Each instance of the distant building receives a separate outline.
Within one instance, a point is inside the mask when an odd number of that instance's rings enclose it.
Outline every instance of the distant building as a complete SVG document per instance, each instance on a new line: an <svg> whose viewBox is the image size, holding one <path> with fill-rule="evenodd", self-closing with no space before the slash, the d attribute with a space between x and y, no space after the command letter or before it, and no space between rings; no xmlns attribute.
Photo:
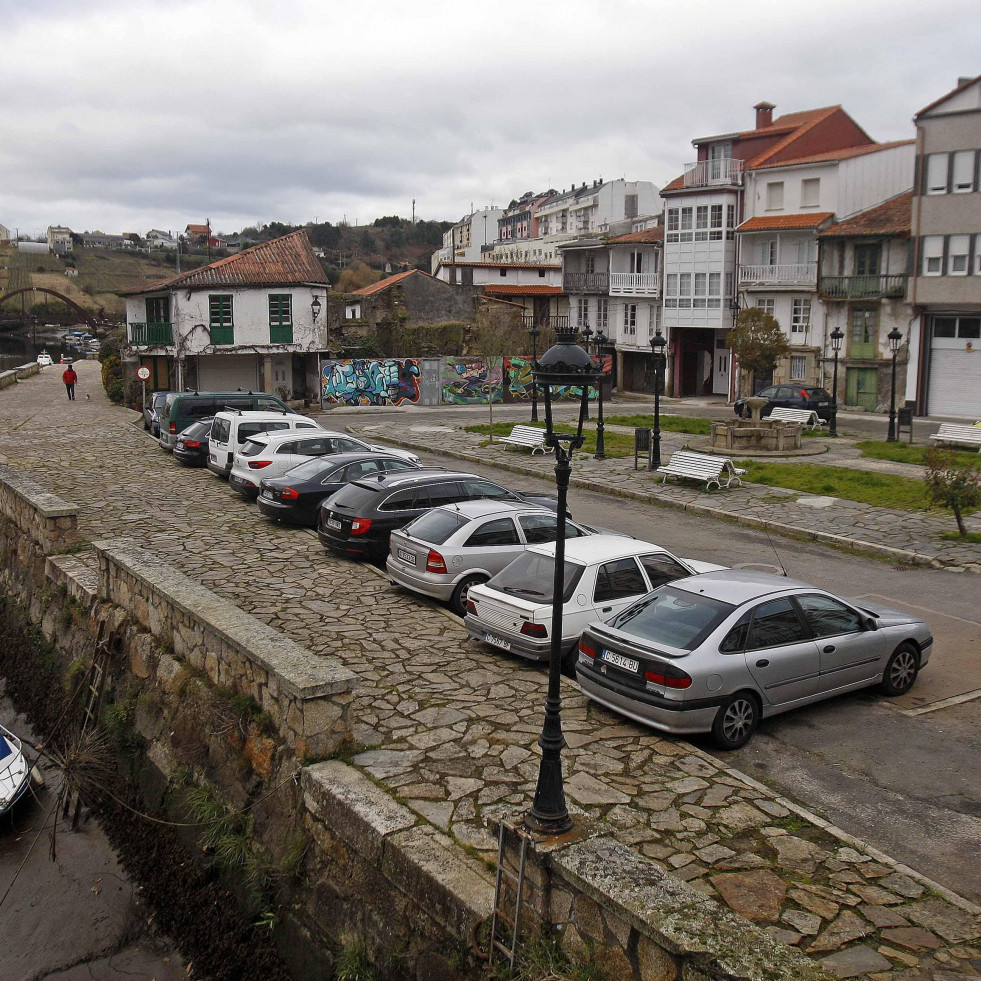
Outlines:
<svg viewBox="0 0 981 981"><path fill-rule="evenodd" d="M11 234L9 229L5 226L0 223L0 242L5 244L10 242L11 238Z"/></svg>
<svg viewBox="0 0 981 981"><path fill-rule="evenodd" d="M47 242L18 241L16 244L18 251L26 253L41 254L49 254L50 250Z"/></svg>
<svg viewBox="0 0 981 981"><path fill-rule="evenodd" d="M47 243L51 252L58 255L63 255L71 252L73 247L72 233L69 228L61 226L48 226L47 231Z"/></svg>
<svg viewBox="0 0 981 981"><path fill-rule="evenodd" d="M122 235L105 233L98 230L82 233L83 246L91 248L102 248L118 250L133 248L134 244L131 240Z"/></svg>
<svg viewBox="0 0 981 981"><path fill-rule="evenodd" d="M177 239L168 231L164 231L157 229L150 229L145 236L145 240L149 249L176 250L178 246Z"/></svg>

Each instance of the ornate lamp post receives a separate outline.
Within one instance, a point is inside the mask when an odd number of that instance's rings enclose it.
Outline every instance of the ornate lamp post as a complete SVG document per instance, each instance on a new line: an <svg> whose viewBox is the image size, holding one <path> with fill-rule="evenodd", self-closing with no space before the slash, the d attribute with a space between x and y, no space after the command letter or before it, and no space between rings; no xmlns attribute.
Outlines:
<svg viewBox="0 0 981 981"><path fill-rule="evenodd" d="M558 495L557 522L553 579L550 659L544 723L538 743L542 751L537 785L533 805L525 817L525 824L533 832L543 835L559 835L573 827L564 796L561 759L561 751L565 743L562 735L560 685L563 641L562 637L567 493L570 481L572 453L583 446L583 432L590 386L597 383L597 373L592 358L574 342L574 334L568 330L558 335L557 342L535 365L534 378L543 391L546 422L545 445L553 450L556 458L555 472ZM552 397L564 388L580 390L578 425L575 434L555 432L552 414Z"/></svg>
<svg viewBox="0 0 981 981"><path fill-rule="evenodd" d="M587 322L583 326L580 331L583 339L584 348L588 354L591 352L592 345L591 340L594 333ZM588 389L587 392L586 414L585 418L588 420L590 418L588 396Z"/></svg>
<svg viewBox="0 0 981 981"><path fill-rule="evenodd" d="M887 335L892 356L891 375L891 389L888 424L887 441L897 441L896 426L896 387L897 355L903 335L895 326Z"/></svg>
<svg viewBox="0 0 981 981"><path fill-rule="evenodd" d="M658 326L655 335L651 338L652 360L654 371L654 393L655 397L654 418L654 424L648 470L652 471L661 466L660 435L660 417L659 398L664 386L664 376L667 360L665 349L667 342Z"/></svg>
<svg viewBox="0 0 981 981"><path fill-rule="evenodd" d="M533 324L528 332L531 338L533 351L532 368L532 403L531 422L539 422L537 384L534 379L534 367L537 362L537 340L541 332L537 325Z"/></svg>
<svg viewBox="0 0 981 981"><path fill-rule="evenodd" d="M728 307L732 320L732 328L735 329L740 311L740 306L737 295L730 302ZM741 369L736 376L736 398L738 399L741 395ZM730 352L730 371L731 373L736 371L735 355Z"/></svg>
<svg viewBox="0 0 981 981"><path fill-rule="evenodd" d="M595 459L605 459L605 439L603 383L605 376L602 360L599 366L598 407L597 433ZM601 330L596 333L594 341L596 355L601 356L601 348L608 342L605 333Z"/></svg>
<svg viewBox="0 0 981 981"><path fill-rule="evenodd" d="M836 327L830 335L834 359L833 364L833 377L831 414L828 432L830 436L837 436L837 431L836 427L837 405L838 365L840 352L844 335L840 328Z"/></svg>

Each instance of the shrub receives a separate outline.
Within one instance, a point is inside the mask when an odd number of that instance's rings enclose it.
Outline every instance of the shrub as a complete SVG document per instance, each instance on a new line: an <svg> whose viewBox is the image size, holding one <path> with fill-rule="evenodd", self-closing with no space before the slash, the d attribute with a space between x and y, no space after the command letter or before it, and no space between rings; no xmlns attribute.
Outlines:
<svg viewBox="0 0 981 981"><path fill-rule="evenodd" d="M963 462L953 451L934 448L927 453L925 459L927 470L924 477L927 495L932 504L953 511L961 538L967 538L968 533L963 521L963 512L973 510L981 504L981 470L976 462Z"/></svg>

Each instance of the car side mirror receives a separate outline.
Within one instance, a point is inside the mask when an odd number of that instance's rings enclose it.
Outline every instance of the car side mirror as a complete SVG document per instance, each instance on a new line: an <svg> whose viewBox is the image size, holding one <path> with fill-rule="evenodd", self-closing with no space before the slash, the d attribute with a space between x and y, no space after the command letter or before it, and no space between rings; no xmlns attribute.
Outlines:
<svg viewBox="0 0 981 981"><path fill-rule="evenodd" d="M870 631L874 631L878 630L878 625L876 620L870 617L865 620L865 625L866 629Z"/></svg>

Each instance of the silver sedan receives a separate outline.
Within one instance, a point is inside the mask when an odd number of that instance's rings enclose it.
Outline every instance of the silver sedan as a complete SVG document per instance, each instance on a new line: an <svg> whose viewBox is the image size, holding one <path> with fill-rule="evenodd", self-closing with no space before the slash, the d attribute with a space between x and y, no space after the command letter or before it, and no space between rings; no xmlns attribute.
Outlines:
<svg viewBox="0 0 981 981"><path fill-rule="evenodd" d="M890 697L907 693L931 655L933 638L928 625L919 618L892 610L859 606L802 582L763 573L732 570L702 574L663 585L606 623L592 623L582 636L576 668L578 682L590 698L626 716L663 731L680 734L709 732L723 749L737 749L750 740L759 720L843 693L875 685Z"/></svg>

